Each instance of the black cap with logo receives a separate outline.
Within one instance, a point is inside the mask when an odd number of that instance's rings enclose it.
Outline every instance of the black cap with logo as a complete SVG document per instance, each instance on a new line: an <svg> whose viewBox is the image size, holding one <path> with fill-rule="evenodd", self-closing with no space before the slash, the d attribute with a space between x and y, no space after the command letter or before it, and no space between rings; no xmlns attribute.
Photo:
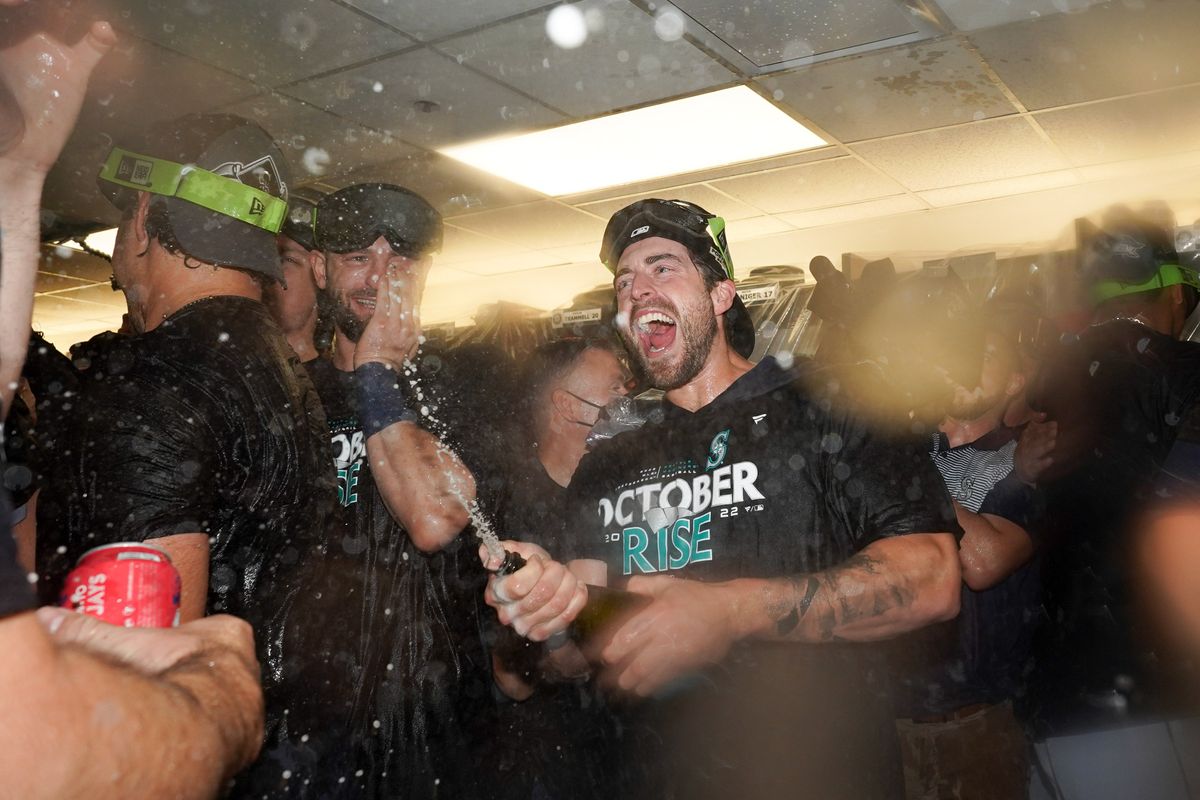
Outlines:
<svg viewBox="0 0 1200 800"><path fill-rule="evenodd" d="M126 210L136 199L138 190L150 192L168 210L174 235L186 254L207 263L256 271L282 281L275 239L286 215L290 171L279 147L259 125L231 114L192 114L151 127L141 141L130 148L114 147L99 175L100 190L118 207Z"/></svg>
<svg viewBox="0 0 1200 800"><path fill-rule="evenodd" d="M686 201L649 198L632 203L614 214L605 228L599 259L615 274L622 253L632 244L647 238L659 237L678 242L687 247L695 264L719 280L734 280L734 270L726 239L724 219ZM746 359L753 353L755 341L755 326L741 298L735 294L732 305L725 313L727 337L731 347Z"/></svg>

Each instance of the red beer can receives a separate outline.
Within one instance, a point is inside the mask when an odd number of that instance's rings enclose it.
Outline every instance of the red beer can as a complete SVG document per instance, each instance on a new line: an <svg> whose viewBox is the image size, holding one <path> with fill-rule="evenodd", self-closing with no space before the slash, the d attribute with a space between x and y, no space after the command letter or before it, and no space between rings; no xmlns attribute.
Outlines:
<svg viewBox="0 0 1200 800"><path fill-rule="evenodd" d="M158 548L140 543L114 543L93 548L82 555L76 566L68 575L59 598L60 606L90 615L108 623L125 627L170 627L178 625L181 588L180 576L166 552Z"/></svg>

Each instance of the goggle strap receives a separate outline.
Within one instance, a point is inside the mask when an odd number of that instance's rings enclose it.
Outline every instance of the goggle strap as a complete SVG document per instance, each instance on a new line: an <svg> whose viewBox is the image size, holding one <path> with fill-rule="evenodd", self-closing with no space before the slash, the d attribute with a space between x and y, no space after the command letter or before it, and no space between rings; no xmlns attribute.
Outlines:
<svg viewBox="0 0 1200 800"><path fill-rule="evenodd" d="M275 234L279 232L287 214L287 203L281 199L229 177L223 176L193 165L184 165L113 147L100 173L100 179L131 189L184 200Z"/></svg>
<svg viewBox="0 0 1200 800"><path fill-rule="evenodd" d="M734 280L734 272L731 258L727 247L725 234L726 222L721 216L710 216L707 222L707 229L709 236L720 252L725 272L730 280Z"/></svg>
<svg viewBox="0 0 1200 800"><path fill-rule="evenodd" d="M1120 296L1150 291L1173 285L1186 285L1200 289L1200 277L1176 264L1163 264L1153 276L1147 280L1136 284L1125 283L1118 281L1101 281L1092 288L1092 297L1095 302L1103 302Z"/></svg>

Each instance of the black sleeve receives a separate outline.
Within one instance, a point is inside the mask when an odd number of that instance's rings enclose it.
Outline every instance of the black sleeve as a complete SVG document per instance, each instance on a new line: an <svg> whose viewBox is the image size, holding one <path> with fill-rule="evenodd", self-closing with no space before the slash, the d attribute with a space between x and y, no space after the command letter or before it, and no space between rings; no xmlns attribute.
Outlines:
<svg viewBox="0 0 1200 800"><path fill-rule="evenodd" d="M1014 473L1010 474L996 484L984 499L979 510L980 514L991 514L1008 520L1033 535L1036 504L1036 494L1033 488L1019 480Z"/></svg>
<svg viewBox="0 0 1200 800"><path fill-rule="evenodd" d="M213 399L219 388L198 386L160 368L141 370L136 378L105 380L94 405L87 405L88 413L109 415L109 425L92 427L87 441L82 444L89 485L85 500L86 516L92 531L104 531L106 541L141 541L182 533L201 532L216 524L217 501L221 494L217 453L228 453L238 446L226 426L223 411Z"/></svg>
<svg viewBox="0 0 1200 800"><path fill-rule="evenodd" d="M16 562L16 545L11 533L10 524L11 510L6 493L0 490L0 618L28 610L35 606L34 592L27 576Z"/></svg>
<svg viewBox="0 0 1200 800"><path fill-rule="evenodd" d="M862 419L847 411L834 411L833 422L822 443L821 480L826 500L854 537L854 548L859 551L876 540L913 533L949 532L961 539L962 533L941 476L929 458L925 439L914 435L889 433L873 430Z"/></svg>
<svg viewBox="0 0 1200 800"><path fill-rule="evenodd" d="M1163 504L1200 501L1200 404L1195 404L1180 422L1177 437L1168 454L1156 483L1156 495Z"/></svg>
<svg viewBox="0 0 1200 800"><path fill-rule="evenodd" d="M563 508L561 532L558 538L562 553L551 553L558 559L564 562L576 559L588 559L605 560L603 529L595 500L596 494L593 488L598 477L605 474L602 453L593 452L584 455L578 466L566 491Z"/></svg>

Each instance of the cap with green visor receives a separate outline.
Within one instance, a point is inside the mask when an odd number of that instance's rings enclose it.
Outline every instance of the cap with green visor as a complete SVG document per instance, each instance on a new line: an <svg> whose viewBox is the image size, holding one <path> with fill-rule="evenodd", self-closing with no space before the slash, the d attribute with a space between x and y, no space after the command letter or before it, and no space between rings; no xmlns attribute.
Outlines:
<svg viewBox="0 0 1200 800"><path fill-rule="evenodd" d="M282 282L283 277L274 240L287 216L289 171L282 153L271 137L258 125L230 114L192 114L151 127L141 143L127 147L113 147L97 176L100 189L119 209L129 209L141 191L149 193L168 210L173 232L185 254L208 263L260 272Z"/></svg>
<svg viewBox="0 0 1200 800"><path fill-rule="evenodd" d="M1125 226L1099 232L1088 241L1084 248L1081 269L1093 302L1097 304L1122 296L1146 292L1174 285L1185 285L1200 289L1200 277L1192 265L1183 265L1175 247L1173 238L1168 231L1148 223Z"/></svg>
<svg viewBox="0 0 1200 800"><path fill-rule="evenodd" d="M681 243L687 248L697 266L719 280L734 280L734 268L727 242L725 220L688 201L650 198L632 203L614 214L606 227L602 241L600 259L611 272L616 273L621 256L631 244L649 238L660 237ZM755 327L741 298L735 295L733 303L725 315L728 340L736 352L747 358L753 353L755 340Z"/></svg>

